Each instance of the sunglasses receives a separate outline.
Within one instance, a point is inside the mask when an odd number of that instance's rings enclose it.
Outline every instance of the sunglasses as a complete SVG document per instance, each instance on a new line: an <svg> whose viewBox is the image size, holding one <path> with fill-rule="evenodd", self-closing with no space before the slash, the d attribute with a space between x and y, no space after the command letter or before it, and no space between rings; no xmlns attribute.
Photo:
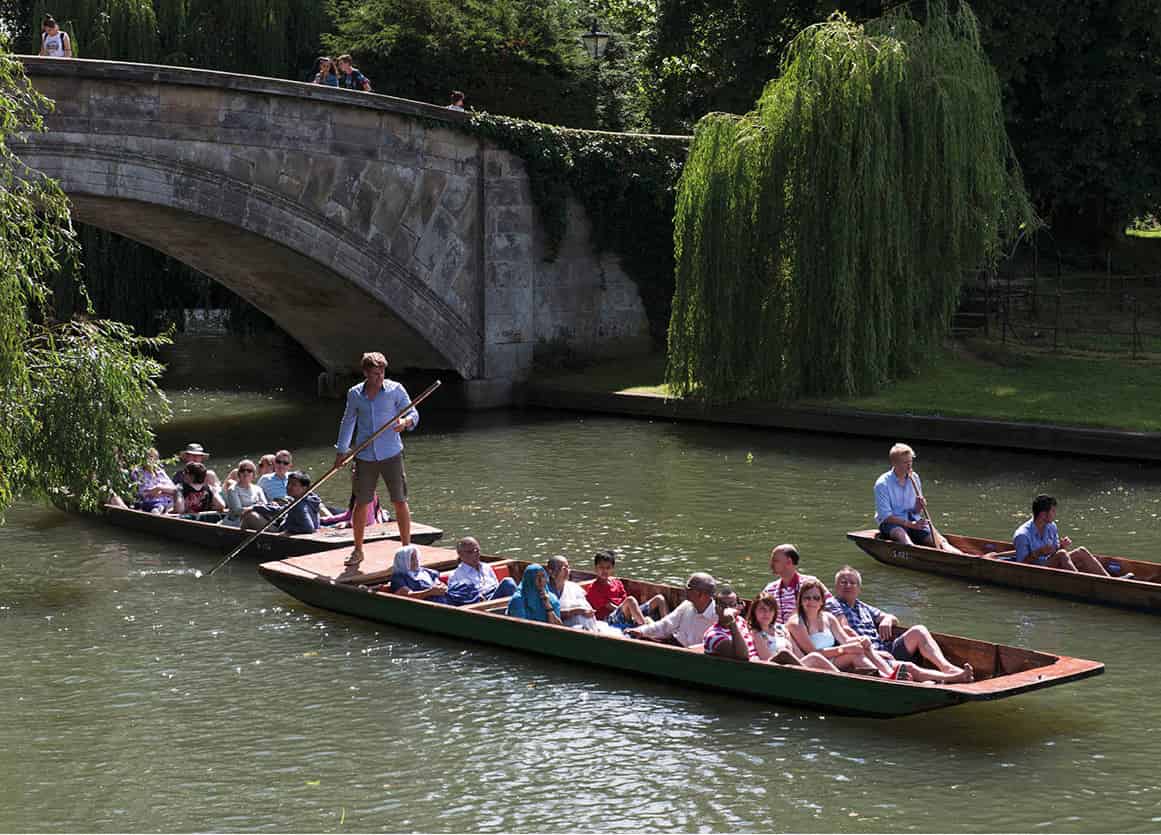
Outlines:
<svg viewBox="0 0 1161 835"><path fill-rule="evenodd" d="M276 459L274 464L277 464L289 466L291 462L285 459Z"/></svg>
<svg viewBox="0 0 1161 835"><path fill-rule="evenodd" d="M822 599L820 595L805 595L800 599L804 600L820 600Z"/></svg>
<svg viewBox="0 0 1161 835"><path fill-rule="evenodd" d="M240 473L244 473L248 472L251 473L255 472L255 469L251 467L238 468Z"/></svg>

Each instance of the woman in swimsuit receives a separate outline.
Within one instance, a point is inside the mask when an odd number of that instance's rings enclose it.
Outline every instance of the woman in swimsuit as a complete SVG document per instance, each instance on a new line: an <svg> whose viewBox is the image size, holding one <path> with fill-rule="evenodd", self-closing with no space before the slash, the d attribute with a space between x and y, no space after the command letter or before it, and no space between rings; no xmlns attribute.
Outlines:
<svg viewBox="0 0 1161 835"><path fill-rule="evenodd" d="M803 582L799 589L796 614L787 622L787 629L793 641L803 653L817 653L832 663L839 671L874 671L884 678L898 678L903 670L902 664L890 661L876 652L869 638L854 635L846 630L834 615L823 608L825 590L819 581L812 579Z"/></svg>

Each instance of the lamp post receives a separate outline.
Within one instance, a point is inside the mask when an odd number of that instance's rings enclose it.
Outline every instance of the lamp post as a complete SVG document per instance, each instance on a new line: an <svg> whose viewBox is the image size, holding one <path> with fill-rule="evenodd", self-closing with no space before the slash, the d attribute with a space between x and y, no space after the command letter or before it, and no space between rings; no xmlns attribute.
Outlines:
<svg viewBox="0 0 1161 835"><path fill-rule="evenodd" d="M604 54L609 40L609 34L599 30L596 18L591 21L591 27L589 31L581 35L583 41L587 52L591 58L595 61L599 60Z"/></svg>

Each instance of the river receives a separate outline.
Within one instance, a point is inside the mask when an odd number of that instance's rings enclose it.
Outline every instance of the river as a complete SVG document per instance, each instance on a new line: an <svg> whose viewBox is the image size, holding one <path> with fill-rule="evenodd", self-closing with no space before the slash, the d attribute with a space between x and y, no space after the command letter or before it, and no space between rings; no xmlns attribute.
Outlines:
<svg viewBox="0 0 1161 835"><path fill-rule="evenodd" d="M829 580L848 561L862 570L866 600L933 629L1105 661L1105 676L1019 697L896 720L851 719L746 700L364 622L305 607L262 581L242 558L207 580L193 577L221 557L21 503L0 532L0 688L7 711L0 732L0 831L641 831L1161 831L1161 721L1144 709L1157 682L1156 617L992 588L881 566L845 540L844 531L869 526L871 482L887 468L885 442L545 412L457 415L430 411L406 441L414 516L446 530L445 545L468 533L480 538L487 552L539 559L561 552L583 566L597 547L618 547L621 573L676 582L703 568L751 593L767 581L769 547L793 540L804 554L803 569ZM949 531L1005 536L1024 518L1031 496L1042 489L1059 497L1061 530L1094 550L1153 559L1161 525L1161 467L931 445L916 460L938 522ZM184 392L158 441L165 454L198 440L221 475L239 458L287 447L317 476L329 466L341 403L234 393ZM322 493L342 503L345 484Z"/></svg>

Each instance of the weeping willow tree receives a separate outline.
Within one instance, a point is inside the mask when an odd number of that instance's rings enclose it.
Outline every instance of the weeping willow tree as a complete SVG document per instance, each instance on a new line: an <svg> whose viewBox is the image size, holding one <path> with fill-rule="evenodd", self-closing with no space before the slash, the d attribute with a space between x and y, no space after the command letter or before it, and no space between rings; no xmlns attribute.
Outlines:
<svg viewBox="0 0 1161 835"><path fill-rule="evenodd" d="M975 17L964 3L952 14L943 2L931 2L922 21L904 8L861 26L840 15L800 32L787 51L781 76L767 85L754 111L746 115L711 114L700 120L679 188L675 221L675 294L670 324L667 381L678 394L720 399L861 393L913 372L947 335L964 271L995 263L1006 240L1036 222L1005 130L997 78L980 45Z"/></svg>
<svg viewBox="0 0 1161 835"><path fill-rule="evenodd" d="M140 461L152 441L151 422L168 417L168 403L155 384L162 368L146 354L165 340L137 338L125 325L81 317L68 321L54 320L49 281L76 247L67 200L57 183L22 165L12 147L23 134L44 129L40 114L51 105L28 84L19 64L9 56L0 34L0 515L17 496L48 498L60 506L92 511L115 489L125 488L124 462Z"/></svg>

